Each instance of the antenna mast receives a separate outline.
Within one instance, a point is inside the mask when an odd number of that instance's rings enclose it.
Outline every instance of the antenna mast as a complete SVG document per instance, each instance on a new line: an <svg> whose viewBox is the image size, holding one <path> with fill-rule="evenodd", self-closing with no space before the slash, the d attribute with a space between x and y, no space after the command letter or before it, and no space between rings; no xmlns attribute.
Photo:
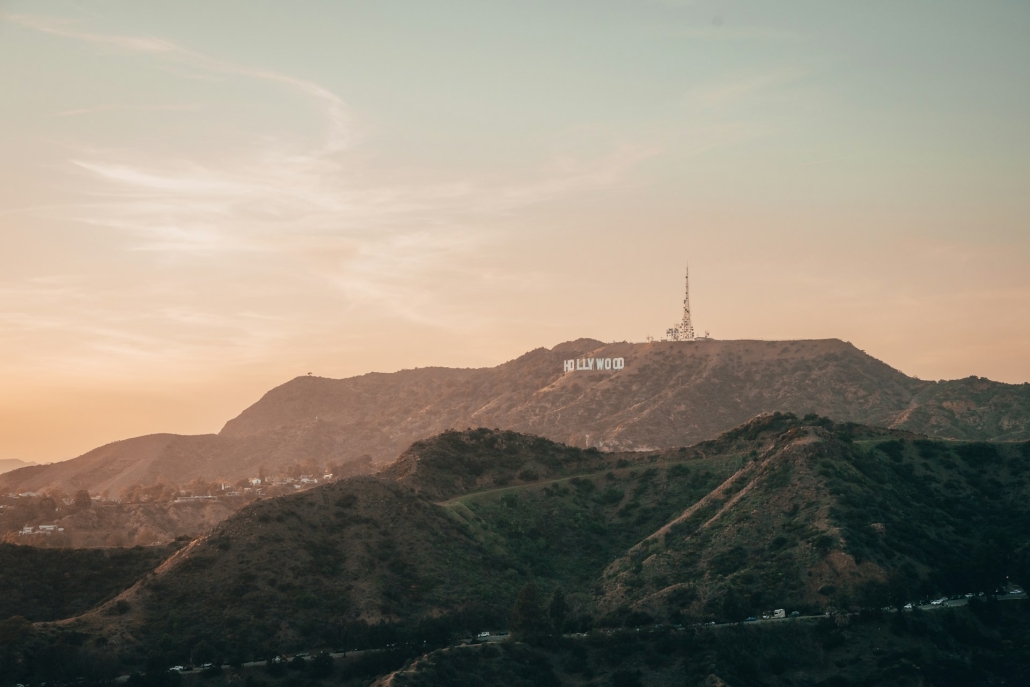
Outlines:
<svg viewBox="0 0 1030 687"><path fill-rule="evenodd" d="M684 341L694 341L696 338L691 320L691 316L689 300L689 266L687 266L685 280L685 297L683 303L683 312L682 321L679 327L679 340Z"/></svg>

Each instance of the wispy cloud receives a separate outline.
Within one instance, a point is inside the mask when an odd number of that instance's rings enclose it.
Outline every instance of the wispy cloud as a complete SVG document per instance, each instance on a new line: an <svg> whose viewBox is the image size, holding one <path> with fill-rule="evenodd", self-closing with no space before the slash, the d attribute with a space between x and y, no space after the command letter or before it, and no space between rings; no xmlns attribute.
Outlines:
<svg viewBox="0 0 1030 687"><path fill-rule="evenodd" d="M702 85L688 91L684 99L686 103L698 103L711 107L717 107L733 104L755 95L792 84L807 76L808 72L803 70L790 68L781 68L727 78L719 82Z"/></svg>
<svg viewBox="0 0 1030 687"><path fill-rule="evenodd" d="M716 25L712 26L686 27L667 29L667 33L686 38L708 41L737 41L770 40L781 41L799 39L799 34L791 31L762 27L729 27Z"/></svg>
<svg viewBox="0 0 1030 687"><path fill-rule="evenodd" d="M2 19L45 33L131 53L142 53L203 72L248 77L276 83L292 88L313 98L321 104L329 125L326 140L326 151L333 151L345 149L353 141L350 119L345 103L336 94L314 82L297 78L271 70L255 69L211 57L183 47L171 41L149 36L129 36L98 33L79 29L76 23L66 19L19 14L6 14Z"/></svg>
<svg viewBox="0 0 1030 687"><path fill-rule="evenodd" d="M254 69L204 55L161 38L101 34L58 19L9 14L4 20L56 37L153 60L155 68L171 67L192 76L254 80L303 95L321 114L326 126L317 142L306 142L308 131L293 137L254 130L251 145L188 155L136 148L77 147L66 159L67 185L77 190L77 201L26 210L33 215L76 223L116 237L110 250L132 253L154 264L218 265L221 271L242 274L254 300L278 298L272 285L304 292L301 282L313 280L337 294L342 309L373 309L384 316L424 325L460 327L462 316L440 296L458 288L426 289L426 282L476 283L474 254L494 247L499 237L493 219L532 205L614 185L644 159L659 152L653 148L625 145L595 160L563 157L542 161L534 171L506 178L458 177L409 182L368 174L355 122L342 98L319 84L270 70ZM0 293L6 318L0 321L0 337L57 325L61 320L91 354L112 360L201 359L198 347L217 346L247 360L281 336L282 323L245 312L246 298L237 298L214 314L212 300L192 293L166 271L156 270L153 279L131 296L88 285L88 279L76 278L72 291L56 291L33 284ZM64 116L103 112L102 106L65 111ZM121 313L144 308L148 314L125 318ZM49 319L32 313L60 312L62 317Z"/></svg>

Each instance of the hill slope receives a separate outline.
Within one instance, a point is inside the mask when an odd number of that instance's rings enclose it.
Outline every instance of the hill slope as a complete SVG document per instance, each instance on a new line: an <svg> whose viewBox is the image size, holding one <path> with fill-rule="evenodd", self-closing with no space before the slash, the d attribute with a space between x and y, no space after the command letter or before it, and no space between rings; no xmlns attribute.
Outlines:
<svg viewBox="0 0 1030 687"><path fill-rule="evenodd" d="M0 551L0 622L16 615L32 621L54 620L83 613L125 590L175 551L174 546L114 549L51 550L1 543Z"/></svg>
<svg viewBox="0 0 1030 687"><path fill-rule="evenodd" d="M863 602L887 605L890 585L904 587L910 597L988 591L1004 583L1003 571L1013 566L1015 552L1028 547L1030 444L1010 445L941 442L825 421L809 424L786 419L786 429L766 451L757 450L737 472L702 499L637 544L605 571L600 607L610 612L634 610L661 618L684 614L739 619L772 607L817 608Z"/></svg>
<svg viewBox="0 0 1030 687"><path fill-rule="evenodd" d="M839 340L766 342L758 341L716 341L606 344L583 338L548 349L538 349L497 367L480 369L428 368L334 380L314 377L300 377L272 390L215 435L195 437L160 435L117 442L68 462L17 470L0 477L0 489L35 492L49 485L117 494L126 485L164 477L179 483L195 478L233 480L304 458L319 464L348 462L366 456L386 464L413 442L451 428L486 426L531 433L574 446L626 450L687 445L719 434L759 414L769 412L815 413L838 420L898 428L945 438L970 440L1030 438L1030 385L1007 385L976 378L947 382L928 382L911 378ZM624 369L564 372L565 360L624 358Z"/></svg>
<svg viewBox="0 0 1030 687"><path fill-rule="evenodd" d="M688 448L632 454L609 454L559 445L539 438L489 430L454 431L419 443L380 476L354 478L245 507L118 598L65 626L76 631L103 635L112 650L140 659L157 642L175 656L185 656L203 641L225 655L259 656L268 652L322 646L341 647L401 634L413 640L505 625L516 592L529 581L567 591L569 628L632 625L658 620L736 619L778 606L819 613L826 605L887 605L893 598L991 589L1006 575L1025 578L1030 518L1030 444L1004 445L929 441L904 433L777 414L759 418L717 438Z"/></svg>

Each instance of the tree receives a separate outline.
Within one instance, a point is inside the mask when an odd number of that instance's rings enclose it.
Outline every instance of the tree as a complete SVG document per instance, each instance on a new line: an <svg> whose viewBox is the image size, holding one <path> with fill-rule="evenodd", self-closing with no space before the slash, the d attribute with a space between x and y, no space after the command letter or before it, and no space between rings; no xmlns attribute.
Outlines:
<svg viewBox="0 0 1030 687"><path fill-rule="evenodd" d="M856 589L855 600L859 607L868 610L877 610L891 605L891 597L889 592L887 583L881 580L875 579L871 579L860 584Z"/></svg>
<svg viewBox="0 0 1030 687"><path fill-rule="evenodd" d="M1011 579L1025 591L1030 590L1030 544L1029 544L1016 551L1013 558Z"/></svg>
<svg viewBox="0 0 1030 687"><path fill-rule="evenodd" d="M976 545L970 557L968 566L973 587L971 591L992 594L998 589L1004 587L1006 580L1005 571L1011 568L1013 563L1013 548L1004 533L997 531L984 533L983 540Z"/></svg>
<svg viewBox="0 0 1030 687"><path fill-rule="evenodd" d="M191 655L192 663L202 664L215 661L215 649L206 640L202 639L194 646Z"/></svg>
<svg viewBox="0 0 1030 687"><path fill-rule="evenodd" d="M33 631L32 623L21 616L13 616L4 620L0 621L0 645L13 645L18 644L30 637Z"/></svg>
<svg viewBox="0 0 1030 687"><path fill-rule="evenodd" d="M548 609L548 613L552 627L555 633L560 636L563 632L567 610L567 606L563 592L560 587L556 587L552 594Z"/></svg>
<svg viewBox="0 0 1030 687"><path fill-rule="evenodd" d="M549 628L549 624L537 586L531 582L526 584L518 594L513 609L511 619L511 629L516 636L525 639L545 634Z"/></svg>
<svg viewBox="0 0 1030 687"><path fill-rule="evenodd" d="M74 506L77 508L90 508L92 505L92 500L88 490L79 490L74 495Z"/></svg>
<svg viewBox="0 0 1030 687"><path fill-rule="evenodd" d="M625 669L618 669L612 676L612 687L642 687L641 674L639 670L633 671Z"/></svg>
<svg viewBox="0 0 1030 687"><path fill-rule="evenodd" d="M311 662L309 669L309 673L312 678L319 679L324 679L332 676L334 666L334 662L331 656L327 653L323 652L314 657Z"/></svg>
<svg viewBox="0 0 1030 687"><path fill-rule="evenodd" d="M909 565L889 571L887 579L887 593L891 605L901 611L904 605L911 601L916 593L918 582L918 574Z"/></svg>

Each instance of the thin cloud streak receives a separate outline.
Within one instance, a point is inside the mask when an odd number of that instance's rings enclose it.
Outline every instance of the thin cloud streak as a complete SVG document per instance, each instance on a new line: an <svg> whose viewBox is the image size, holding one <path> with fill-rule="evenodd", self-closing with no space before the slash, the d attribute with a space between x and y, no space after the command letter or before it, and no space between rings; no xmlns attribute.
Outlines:
<svg viewBox="0 0 1030 687"><path fill-rule="evenodd" d="M272 71L245 67L221 60L187 49L167 40L146 36L142 37L113 35L77 30L72 22L45 17L15 14L4 15L3 19L44 33L136 53L145 53L211 72L243 76L265 80L288 86L312 97L322 105L329 125L324 152L329 153L344 150L353 143L352 127L346 105L338 96L316 83Z"/></svg>
<svg viewBox="0 0 1030 687"><path fill-rule="evenodd" d="M750 75L695 88L688 92L685 98L685 103L697 102L710 107L718 107L733 104L758 93L795 82L807 76L809 72L804 70L783 68Z"/></svg>
<svg viewBox="0 0 1030 687"><path fill-rule="evenodd" d="M795 32L762 27L743 27L703 26L701 27L673 28L665 32L670 35L709 41L744 41L761 40L784 41L799 40L801 36Z"/></svg>
<svg viewBox="0 0 1030 687"><path fill-rule="evenodd" d="M61 345L62 353L48 358L67 370L110 372L161 361L172 366L191 366L217 361L237 363L255 360L313 324L295 311L290 326L298 333L286 334L282 322L264 313L242 316L235 308L247 299L258 300L265 283L280 283L302 294L304 281L316 280L335 294L342 312L365 311L423 326L463 329L469 317L446 299L463 285L487 280L475 257L504 238L490 220L525 207L613 186L642 161L659 153L656 148L625 146L599 159L557 158L525 179L457 179L405 184L373 182L349 151L359 141L344 100L319 84L268 70L253 69L212 58L159 38L98 34L59 20L18 15L3 19L57 37L153 58L159 65L197 76L254 78L304 94L320 108L327 123L323 138L314 148L286 139L260 136L242 152L205 151L208 159L170 157L142 150L82 149L69 156L66 171L82 202L36 208L31 214L108 232L113 248L140 255L157 267L145 286L125 295L77 279L74 293L33 288L0 291L5 317L0 320L0 339L43 328L61 328L76 345ZM238 287L248 298L228 294L198 299L178 282L183 278L160 266L200 264L203 260L246 275ZM64 113L86 115L90 107ZM446 288L426 289L427 281ZM38 318L34 312L60 313Z"/></svg>

